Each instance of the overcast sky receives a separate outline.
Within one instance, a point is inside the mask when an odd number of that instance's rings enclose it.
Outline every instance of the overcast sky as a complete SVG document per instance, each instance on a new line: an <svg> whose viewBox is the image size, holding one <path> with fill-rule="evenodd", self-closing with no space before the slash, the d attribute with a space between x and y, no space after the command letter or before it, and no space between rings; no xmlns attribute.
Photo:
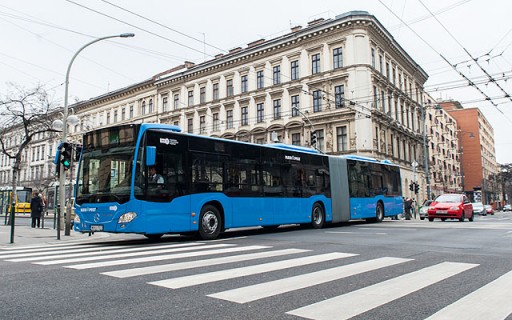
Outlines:
<svg viewBox="0 0 512 320"><path fill-rule="evenodd" d="M0 95L5 93L9 82L29 88L42 84L52 95L55 102L63 104L65 72L73 54L82 46L94 38L128 32L137 34L134 38L103 41L85 49L73 64L69 88L71 104L77 100L86 100L147 79L156 74L188 61L199 63L218 54L262 38L270 39L289 32L291 26L301 25L318 18L328 19L352 10L364 10L375 16L409 54L430 76L424 88L435 98L459 100L465 107L479 107L494 129L497 162L512 163L512 102L505 95L512 92L512 80L506 81L512 74L512 2L501 0L324 0L320 1L288 0L275 1L203 0L174 1L162 0L0 0ZM462 73L476 84L484 94L469 86L458 72ZM480 66L500 85L490 83L488 76L481 71ZM479 67L470 57L478 59ZM457 66L455 71L449 64ZM493 105L486 97L492 98Z"/></svg>

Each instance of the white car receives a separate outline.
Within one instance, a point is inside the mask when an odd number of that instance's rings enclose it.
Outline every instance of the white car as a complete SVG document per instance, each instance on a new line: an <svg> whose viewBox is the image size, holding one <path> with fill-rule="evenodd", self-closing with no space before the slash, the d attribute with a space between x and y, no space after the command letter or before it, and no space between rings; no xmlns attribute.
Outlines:
<svg viewBox="0 0 512 320"><path fill-rule="evenodd" d="M512 205L508 204L506 204L503 208L504 213L506 211L512 211Z"/></svg>
<svg viewBox="0 0 512 320"><path fill-rule="evenodd" d="M473 207L473 214L476 215L476 214L486 216L487 214L484 206L482 202L474 202L476 203L472 203Z"/></svg>

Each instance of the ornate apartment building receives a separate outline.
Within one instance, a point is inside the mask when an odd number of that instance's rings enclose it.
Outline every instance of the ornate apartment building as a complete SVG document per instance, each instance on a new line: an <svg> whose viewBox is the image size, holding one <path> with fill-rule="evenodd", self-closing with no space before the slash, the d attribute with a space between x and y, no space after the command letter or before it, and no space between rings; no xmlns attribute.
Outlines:
<svg viewBox="0 0 512 320"><path fill-rule="evenodd" d="M305 27L294 27L288 34L269 40L261 39L200 64L186 63L134 85L73 105L74 112L80 117L82 123L70 129L70 138L79 141L82 133L91 129L126 123L155 122L175 124L190 133L258 143L281 142L309 147L311 134L315 131L317 139L316 148L328 154L356 154L389 160L401 166L404 193L409 192L408 185L414 179L413 175L424 172L423 109L423 86L428 76L403 49L375 17L364 11L352 11L327 20L319 19L312 21ZM54 150L58 141L47 139L47 150ZM415 161L420 164L414 171L411 164ZM451 176L447 170L444 175Z"/></svg>

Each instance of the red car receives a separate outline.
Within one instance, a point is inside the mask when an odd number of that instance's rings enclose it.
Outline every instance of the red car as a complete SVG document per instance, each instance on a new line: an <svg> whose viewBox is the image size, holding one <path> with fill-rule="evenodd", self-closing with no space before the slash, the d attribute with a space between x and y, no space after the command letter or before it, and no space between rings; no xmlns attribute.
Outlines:
<svg viewBox="0 0 512 320"><path fill-rule="evenodd" d="M490 205L486 205L484 206L487 214L494 215L494 210L492 206Z"/></svg>
<svg viewBox="0 0 512 320"><path fill-rule="evenodd" d="M436 217L444 221L447 219L457 219L462 222L468 217L469 221L474 221L473 212L473 208L471 203L465 195L461 194L444 194L439 196L432 202L428 208L428 217L429 221L433 221Z"/></svg>

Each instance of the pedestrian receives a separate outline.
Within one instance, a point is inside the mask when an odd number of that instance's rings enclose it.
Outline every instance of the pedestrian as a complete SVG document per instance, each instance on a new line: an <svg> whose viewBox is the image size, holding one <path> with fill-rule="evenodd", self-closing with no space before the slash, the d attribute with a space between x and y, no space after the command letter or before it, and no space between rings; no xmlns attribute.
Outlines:
<svg viewBox="0 0 512 320"><path fill-rule="evenodd" d="M407 198L404 203L405 215L405 219L407 220L411 220L411 216L412 200L411 198Z"/></svg>
<svg viewBox="0 0 512 320"><path fill-rule="evenodd" d="M34 193L34 197L31 200L30 206L31 208L31 216L32 220L31 227L34 228L36 227L40 228L40 220L44 206L42 198L40 197L38 192L37 191Z"/></svg>

